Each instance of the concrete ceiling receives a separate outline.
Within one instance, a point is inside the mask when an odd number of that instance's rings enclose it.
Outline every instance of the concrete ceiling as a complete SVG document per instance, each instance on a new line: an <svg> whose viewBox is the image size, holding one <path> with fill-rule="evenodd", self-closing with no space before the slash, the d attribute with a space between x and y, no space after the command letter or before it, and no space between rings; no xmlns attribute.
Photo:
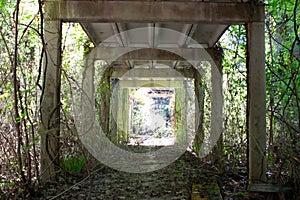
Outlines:
<svg viewBox="0 0 300 200"><path fill-rule="evenodd" d="M184 34L191 38L195 40L205 48L208 47L212 47L218 40L222 35L226 29L227 29L228 25L204 24L193 24L171 23L81 23L84 29L95 45L97 45L114 35L126 31L133 29L147 27L154 27L154 29L164 28L174 30ZM111 46L115 47L120 45L126 47L129 43L133 47L140 47L151 48L150 44L145 43L145 41L140 41L138 36L130 35L132 36L125 36L119 41L115 40ZM177 44L172 42L170 43L167 41L170 39L168 35L158 34L156 38L160 44L165 44L165 48L178 47L185 47L189 44L184 41L178 41ZM155 37L150 35L151 32L149 32L148 38Z"/></svg>
<svg viewBox="0 0 300 200"><path fill-rule="evenodd" d="M230 24L205 23L201 22L196 24L180 22L156 22L152 23L146 22L129 22L118 22L114 23L110 22L81 22L81 24L87 34L95 46L105 43L105 47L120 47L151 48L155 48L159 47L166 48L200 48L194 45L195 41L200 44L204 48L208 48L213 47L229 26ZM134 59L129 59L126 61L118 61L114 62L114 66L121 65L126 65L130 68L146 63L140 60L138 61ZM187 62L183 61L161 61L159 62L172 67L187 65ZM172 38L169 33L161 30L162 29L166 29L176 31L187 37ZM128 31L139 28L149 28L142 35L133 31ZM236 0L211 0L210 2L232 2L241 2ZM154 58L151 63L158 63ZM112 36L118 35L118 37L114 37ZM189 39L192 38L193 42ZM248 2L244 0L243 2Z"/></svg>
<svg viewBox="0 0 300 200"><path fill-rule="evenodd" d="M102 43L107 47L124 47L147 48L194 48L196 40L203 48L213 47L227 28L229 25L203 24L195 24L173 23L81 23L84 29L94 44L97 46ZM147 67L147 63L153 67L153 64L160 63L172 67L181 67L189 65L186 61L157 61L154 57L151 62L134 59L129 59L125 62L115 61L112 65L117 66L127 65L129 68L133 68L137 66L143 66ZM166 29L176 31L187 37L180 37L176 34L172 36L168 31L160 31ZM145 28L143 35L140 32L128 31L139 28ZM190 42L189 37L195 41ZM119 37L112 37L117 34Z"/></svg>

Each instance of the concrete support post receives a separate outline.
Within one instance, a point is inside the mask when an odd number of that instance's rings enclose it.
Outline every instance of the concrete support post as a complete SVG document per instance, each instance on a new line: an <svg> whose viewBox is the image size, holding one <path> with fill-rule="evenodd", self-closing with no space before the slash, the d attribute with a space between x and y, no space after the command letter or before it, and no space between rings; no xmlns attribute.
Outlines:
<svg viewBox="0 0 300 200"><path fill-rule="evenodd" d="M175 133L176 138L176 142L180 144L185 144L187 140L187 122L186 113L187 115L186 104L186 84L185 82L181 83L183 84L182 87L178 88L175 88L175 116L174 114L175 119L176 127L175 125L176 130Z"/></svg>
<svg viewBox="0 0 300 200"><path fill-rule="evenodd" d="M180 100L181 100L180 97L181 91L182 93L181 89L177 88L175 90L175 111L174 115L175 121L175 135L177 143L179 140L180 142L181 126L182 128L181 114L182 104Z"/></svg>
<svg viewBox="0 0 300 200"><path fill-rule="evenodd" d="M109 129L110 111L110 98L111 94L110 87L111 89L110 82L111 70L107 69L109 70L106 70L102 78L102 83L101 81L103 91L101 91L102 95L101 97L101 101L100 116L100 121L102 129L108 138L109 137L110 137Z"/></svg>
<svg viewBox="0 0 300 200"><path fill-rule="evenodd" d="M205 92L204 85L204 81L200 73L196 70L195 69L194 76L194 83L195 97L197 101L197 102L196 106L198 106L196 109L196 122L198 122L194 124L198 125L195 129L196 133L195 134L194 146L195 150L199 153L202 145L203 147L204 135L204 129L203 125L204 121L204 102Z"/></svg>
<svg viewBox="0 0 300 200"><path fill-rule="evenodd" d="M43 72L44 76L43 85L43 93L41 103L41 129L40 133L41 137L41 174L40 178L42 182L44 182L55 179L59 168L59 141L60 119L60 98L61 76L61 33L62 25L61 21L55 21L45 20L45 47L46 53ZM51 11L46 8L45 15L48 15Z"/></svg>
<svg viewBox="0 0 300 200"><path fill-rule="evenodd" d="M266 159L265 155L266 145L266 86L265 63L265 51L264 22L253 22L247 24L247 78L248 88L247 95L248 117L248 145L249 183L261 182L266 180Z"/></svg>
<svg viewBox="0 0 300 200"><path fill-rule="evenodd" d="M118 92L115 91L119 91L119 83L118 85L119 80L115 78L116 79L113 79L111 83L111 87L110 110L110 139L113 143L117 143L117 123L118 103Z"/></svg>
<svg viewBox="0 0 300 200"><path fill-rule="evenodd" d="M211 71L211 79L212 89L211 102L212 106L211 123L211 138L210 140L214 146L213 151L214 162L219 162L221 169L223 164L218 161L222 161L223 151L223 134L222 136L223 128L223 111L224 103L222 82L222 65L223 51L221 47L215 47L208 50L213 60Z"/></svg>
<svg viewBox="0 0 300 200"><path fill-rule="evenodd" d="M129 89L127 88L120 88L119 94L118 105L117 121L118 129L118 141L119 143L123 143L128 141L129 123Z"/></svg>
<svg viewBox="0 0 300 200"><path fill-rule="evenodd" d="M183 114L182 119L181 119L183 124L182 129L182 140L183 144L186 144L188 141L188 136L189 132L188 127L188 106L189 101L188 98L188 92L187 87L188 89L188 84L187 80L183 82L183 94L184 96L182 97L183 101L183 106L184 104L182 112Z"/></svg>

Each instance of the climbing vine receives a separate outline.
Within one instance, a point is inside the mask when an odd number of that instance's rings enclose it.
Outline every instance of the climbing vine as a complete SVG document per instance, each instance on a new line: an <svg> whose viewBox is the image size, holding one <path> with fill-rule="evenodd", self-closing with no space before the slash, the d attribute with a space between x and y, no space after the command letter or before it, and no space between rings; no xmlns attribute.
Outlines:
<svg viewBox="0 0 300 200"><path fill-rule="evenodd" d="M29 198L33 194L39 181L40 174L39 167L40 147L39 136L39 114L43 75L42 64L43 59L47 59L44 53L43 22L43 1L15 0L0 0L0 142L0 198ZM299 0L265 0L266 14L265 32L267 93L267 137L268 181L274 183L292 183L299 194L300 182L300 87L300 41L299 37L300 29L300 17ZM224 117L223 150L228 168L235 168L246 165L247 138L246 129L246 94L247 90L246 81L246 35L244 25L230 26L219 42L224 51L223 66L224 95L225 99L224 110ZM77 134L71 107L74 91L79 88L77 72L83 69L83 58L91 50L93 46L79 24L65 23L63 27L63 51L61 101L61 126L60 145L62 178L82 172L86 164L86 152L81 147ZM103 99L110 86L99 79L97 89L98 99ZM211 108L206 104L205 130L209 127L209 113ZM100 114L105 105L99 104L97 108ZM104 119L98 114L99 120Z"/></svg>

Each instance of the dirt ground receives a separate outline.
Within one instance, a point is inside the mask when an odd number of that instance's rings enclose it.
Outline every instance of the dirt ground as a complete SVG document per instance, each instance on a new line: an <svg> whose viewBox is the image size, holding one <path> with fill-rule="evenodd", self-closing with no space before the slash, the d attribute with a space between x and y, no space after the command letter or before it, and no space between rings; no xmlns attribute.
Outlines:
<svg viewBox="0 0 300 200"><path fill-rule="evenodd" d="M178 159L170 165L162 169L153 172L136 174L117 171L104 165L101 165L86 177L72 177L67 181L62 181L59 183L48 184L46 187L40 188L33 199L90 199L94 200L99 199L108 199L149 200L185 200L192 199L193 194L192 190L193 186L209 185L213 181L218 187L213 189L214 191L208 191L204 189L200 192L202 197L209 197L209 199L245 199L247 195L246 192L246 174L244 169L235 172L228 170L225 172L221 172L213 165L206 161L201 160L197 158L191 153L187 151ZM221 194L222 198L212 196L213 193Z"/></svg>

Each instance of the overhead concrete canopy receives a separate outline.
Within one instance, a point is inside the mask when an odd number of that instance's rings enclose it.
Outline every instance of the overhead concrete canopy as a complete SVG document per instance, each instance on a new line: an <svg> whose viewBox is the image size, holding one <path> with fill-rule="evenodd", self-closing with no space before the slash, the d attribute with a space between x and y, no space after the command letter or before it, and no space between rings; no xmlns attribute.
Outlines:
<svg viewBox="0 0 300 200"><path fill-rule="evenodd" d="M223 34L230 24L222 22L218 23L212 20L200 23L188 23L184 22L185 18L190 13L176 13L179 14L186 14L181 16L173 16L170 14L174 14L177 12L170 13L169 18L181 18L183 19L176 22L165 22L169 20L161 18L159 21L149 23L147 19L141 16L140 20L134 20L133 18L131 23L126 20L126 16L127 14L129 19L131 13L126 12L126 7L121 5L124 11L119 14L124 16L125 23L120 19L113 23L85 22L81 23L84 29L90 37L94 44L97 45L114 35L124 31L137 28L146 27L162 28L171 29L180 32L194 39L205 48L213 46ZM180 40L176 43L168 43L169 37L170 36L161 34L159 32L149 33L148 37L149 39L149 43L140 43L138 39L140 37L122 35L119 41L115 41L114 46L126 46L130 43L132 47L141 47L149 48L155 46L154 40L165 45L165 47L189 47L189 41ZM224 4L224 10L220 13L220 17L224 16L226 19L227 15L232 15L232 7L226 11L227 8L234 6L237 12L244 12L249 9L245 8L238 11L239 7L232 3L248 4L249 0L214 0L192 1L180 0L182 1L160 1L163 2L180 2L179 6L174 6L173 9L180 9L180 6L186 6L186 2L208 2L220 4L222 6L216 6L216 10L212 10L210 11L218 13ZM140 9L145 9L152 2L156 1L136 1ZM160 12L166 13L169 11L162 8ZM135 10L136 14L140 14L141 10ZM143 13L146 18L148 13ZM235 21L233 17L231 21ZM111 12L107 11L108 15ZM200 9L199 11L205 11ZM195 11L191 10L189 11L193 12ZM236 17L239 18L238 14Z"/></svg>
<svg viewBox="0 0 300 200"><path fill-rule="evenodd" d="M199 48L188 37L200 44L202 48L209 48L213 47L222 35L231 24L243 24L249 21L261 21L264 17L263 7L254 5L247 0L224 0L180 1L125 1L105 1L68 0L64 1L47 1L52 8L59 11L52 14L51 19L59 18L65 21L79 22L96 47L106 41L106 47L112 47L117 48L121 47L146 48ZM131 59L115 62L113 64L114 66L125 65L132 69L137 65L146 64L139 59L129 58ZM174 58L169 62L159 62L172 67L189 66L185 61L174 61ZM168 29L182 33L183 37L174 39L167 33L159 30L162 29ZM150 29L141 37L140 33L126 32L129 30L146 27ZM151 60L155 63L157 61L154 56ZM119 36L112 38L117 33ZM107 43L108 38L112 39Z"/></svg>

